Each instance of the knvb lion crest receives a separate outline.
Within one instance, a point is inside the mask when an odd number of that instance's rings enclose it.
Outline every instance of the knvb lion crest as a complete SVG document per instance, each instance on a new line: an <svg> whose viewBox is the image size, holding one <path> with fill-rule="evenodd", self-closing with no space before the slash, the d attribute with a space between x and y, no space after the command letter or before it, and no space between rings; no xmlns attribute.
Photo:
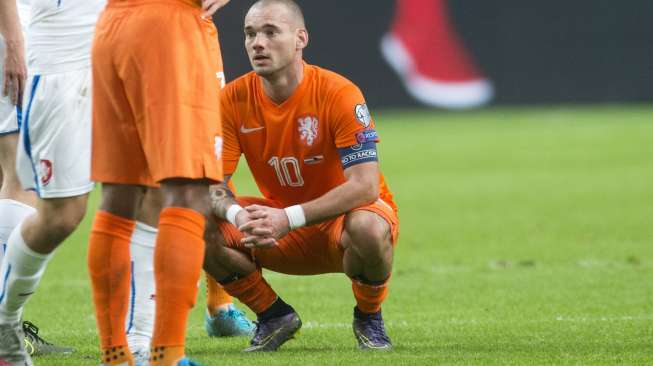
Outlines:
<svg viewBox="0 0 653 366"><path fill-rule="evenodd" d="M305 142L309 146L311 146L318 136L318 121L316 117L309 116L307 117L303 117L298 119L299 126L298 131L300 132L300 136L301 140Z"/></svg>

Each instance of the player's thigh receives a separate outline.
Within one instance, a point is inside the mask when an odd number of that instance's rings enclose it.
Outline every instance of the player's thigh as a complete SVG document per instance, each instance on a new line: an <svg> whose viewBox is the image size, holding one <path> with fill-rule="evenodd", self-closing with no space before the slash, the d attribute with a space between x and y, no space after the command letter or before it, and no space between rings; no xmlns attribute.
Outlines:
<svg viewBox="0 0 653 366"><path fill-rule="evenodd" d="M293 230L280 240L275 247L263 249L254 249L250 252L256 263L262 267L277 272L295 275L310 275L342 272L342 250L330 240L328 231L318 224ZM238 198L239 204L244 207L253 204L282 208L284 206L272 201Z"/></svg>
<svg viewBox="0 0 653 366"><path fill-rule="evenodd" d="M137 78L127 74L123 75L130 102L136 108L138 130L150 170L156 182L172 177L196 179L222 180L222 167L219 162L221 146L221 131L218 96L221 85L217 75L220 70L220 55L216 30L210 20L201 20L199 9L179 3L167 3L144 6L134 10L124 31L125 47L130 48L136 61L125 59L126 63L135 63L136 69L128 69L125 73L138 72Z"/></svg>
<svg viewBox="0 0 653 366"><path fill-rule="evenodd" d="M294 275L312 275L328 273L338 273L343 272L342 251L337 245L333 245L330 241L328 232L323 231L317 226L309 226L292 231L279 241L277 246L265 249L256 249L252 252L255 261L262 267L277 272Z"/></svg>
<svg viewBox="0 0 653 366"><path fill-rule="evenodd" d="M5 173L11 174L14 170L16 156L18 137L18 133L0 134L0 170L5 171Z"/></svg>
<svg viewBox="0 0 653 366"><path fill-rule="evenodd" d="M29 93L25 105L19 140L20 144L17 150L17 162L16 169L23 187L27 189L35 189L41 198L61 198L78 196L90 192L93 187L90 177L91 131L91 81L90 68L75 71L46 75L32 75L28 80Z"/></svg>

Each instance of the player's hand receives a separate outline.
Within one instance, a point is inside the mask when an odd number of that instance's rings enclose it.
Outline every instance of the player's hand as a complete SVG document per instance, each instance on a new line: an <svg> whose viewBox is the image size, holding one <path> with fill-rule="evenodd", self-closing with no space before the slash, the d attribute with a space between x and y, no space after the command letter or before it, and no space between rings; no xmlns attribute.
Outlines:
<svg viewBox="0 0 653 366"><path fill-rule="evenodd" d="M24 56L24 48L22 44L13 45L13 46L7 43L6 54L3 73L4 75L3 96L9 96L14 105L21 105L27 72Z"/></svg>
<svg viewBox="0 0 653 366"><path fill-rule="evenodd" d="M252 220L238 229L249 234L249 235L242 239L241 243L246 246L263 247L268 247L276 245L276 241L284 237L290 230L288 219L284 210L265 206L255 205L244 207L249 214ZM273 244L271 239L275 239Z"/></svg>
<svg viewBox="0 0 653 366"><path fill-rule="evenodd" d="M214 13L219 9L227 4L230 0L202 0L202 18L206 19L211 18Z"/></svg>
<svg viewBox="0 0 653 366"><path fill-rule="evenodd" d="M248 210L241 210L236 216L235 221L240 231L244 233L245 237L241 241L245 247L252 248L256 247L259 248L269 248L277 245L276 240L271 236L272 230L267 226L265 221L266 215L259 215L253 216Z"/></svg>

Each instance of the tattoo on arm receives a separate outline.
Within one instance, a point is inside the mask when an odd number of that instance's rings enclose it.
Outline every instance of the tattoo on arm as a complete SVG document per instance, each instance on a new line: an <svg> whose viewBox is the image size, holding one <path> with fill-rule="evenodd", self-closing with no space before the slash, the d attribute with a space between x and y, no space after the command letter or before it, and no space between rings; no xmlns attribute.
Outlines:
<svg viewBox="0 0 653 366"><path fill-rule="evenodd" d="M230 206L237 203L235 199L235 196L228 186L228 182L230 177L225 177L225 181L223 183L211 186L210 189L211 205L213 214L220 218L226 218L226 213L229 207Z"/></svg>

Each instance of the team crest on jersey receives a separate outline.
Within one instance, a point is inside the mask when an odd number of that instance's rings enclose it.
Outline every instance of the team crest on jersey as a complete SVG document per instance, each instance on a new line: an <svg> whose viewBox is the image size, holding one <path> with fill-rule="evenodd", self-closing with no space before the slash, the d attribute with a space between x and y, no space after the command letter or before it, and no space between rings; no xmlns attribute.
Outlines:
<svg viewBox="0 0 653 366"><path fill-rule="evenodd" d="M39 166L40 172L40 179L42 186L46 186L50 183L53 173L52 162L48 160L44 159L41 159L40 162Z"/></svg>
<svg viewBox="0 0 653 366"><path fill-rule="evenodd" d="M366 128L370 126L371 120L371 116L369 111L367 105L363 103L364 104L357 104L355 107L355 115L358 121Z"/></svg>
<svg viewBox="0 0 653 366"><path fill-rule="evenodd" d="M297 119L299 125L298 130L300 134L300 139L305 142L310 147L318 137L318 119L312 116L308 116Z"/></svg>

